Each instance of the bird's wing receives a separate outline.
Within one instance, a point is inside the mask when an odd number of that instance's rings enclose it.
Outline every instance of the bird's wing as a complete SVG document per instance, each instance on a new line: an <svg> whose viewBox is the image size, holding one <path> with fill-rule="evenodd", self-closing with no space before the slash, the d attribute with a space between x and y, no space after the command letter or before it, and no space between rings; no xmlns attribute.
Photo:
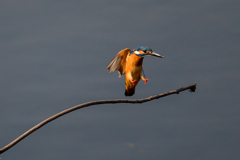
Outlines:
<svg viewBox="0 0 240 160"><path fill-rule="evenodd" d="M107 68L109 72L109 73L114 71L118 70L119 76L120 77L125 74L126 61L127 57L130 53L130 49L128 48L125 49L120 51L110 62L107 66Z"/></svg>

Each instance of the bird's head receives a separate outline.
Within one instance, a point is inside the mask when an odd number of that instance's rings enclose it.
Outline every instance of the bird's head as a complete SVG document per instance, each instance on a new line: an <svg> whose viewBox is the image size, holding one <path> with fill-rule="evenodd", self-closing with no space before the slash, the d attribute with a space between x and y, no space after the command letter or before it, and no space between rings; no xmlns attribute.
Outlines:
<svg viewBox="0 0 240 160"><path fill-rule="evenodd" d="M162 58L164 58L164 56L162 56L152 51L152 49L148 47L146 47L140 46L142 47L138 47L138 48L133 50L132 53L133 53L138 56L142 57L149 56L154 56Z"/></svg>

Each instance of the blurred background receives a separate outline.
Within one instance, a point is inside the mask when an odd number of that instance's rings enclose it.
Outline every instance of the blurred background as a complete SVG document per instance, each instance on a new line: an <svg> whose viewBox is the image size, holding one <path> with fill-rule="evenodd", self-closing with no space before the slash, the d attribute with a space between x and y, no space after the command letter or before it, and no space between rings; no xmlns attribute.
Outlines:
<svg viewBox="0 0 240 160"><path fill-rule="evenodd" d="M52 159L63 160L67 159L142 160L148 159L155 160L163 159L198 160L202 159L235 160L240 159L240 109L239 105L240 55L239 1L233 0L171 1L161 0L130 0L116 1L98 0L79 1L13 0L1 0L0 5L0 112L0 149L29 129L45 119L61 111L76 105L90 101L110 99L135 99L144 98L190 85L197 81L197 88L196 93L182 92L178 95L173 95L142 104L110 104L93 106L78 110L53 121L32 134L0 156L1 160ZM106 67L112 58L121 50L127 48L134 49L140 46L147 46L166 58L146 57L143 63L145 74L149 80L146 85L140 80L133 97L124 97L124 77L118 78L118 72L108 73Z"/></svg>

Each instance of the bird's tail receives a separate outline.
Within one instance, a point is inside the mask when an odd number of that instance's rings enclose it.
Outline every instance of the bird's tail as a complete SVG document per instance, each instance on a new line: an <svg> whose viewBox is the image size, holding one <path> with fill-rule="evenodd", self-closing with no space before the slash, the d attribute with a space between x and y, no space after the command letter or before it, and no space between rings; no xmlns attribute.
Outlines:
<svg viewBox="0 0 240 160"><path fill-rule="evenodd" d="M132 89L125 89L125 96L130 96L134 95L135 91L135 88L130 88Z"/></svg>

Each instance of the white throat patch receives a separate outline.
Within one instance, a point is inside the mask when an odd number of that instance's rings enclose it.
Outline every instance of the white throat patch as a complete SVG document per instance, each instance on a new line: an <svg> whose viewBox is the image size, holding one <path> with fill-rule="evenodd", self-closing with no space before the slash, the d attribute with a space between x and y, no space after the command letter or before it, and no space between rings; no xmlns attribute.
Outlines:
<svg viewBox="0 0 240 160"><path fill-rule="evenodd" d="M141 54L137 51L134 51L135 54Z"/></svg>

